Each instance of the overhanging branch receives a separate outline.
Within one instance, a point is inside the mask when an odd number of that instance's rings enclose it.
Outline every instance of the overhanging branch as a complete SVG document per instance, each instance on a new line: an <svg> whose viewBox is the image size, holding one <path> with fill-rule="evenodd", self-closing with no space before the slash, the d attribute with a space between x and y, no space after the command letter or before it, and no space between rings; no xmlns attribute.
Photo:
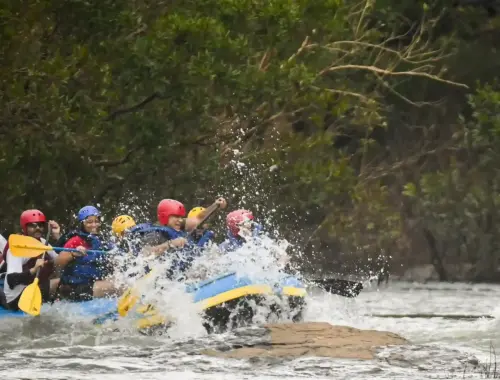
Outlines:
<svg viewBox="0 0 500 380"><path fill-rule="evenodd" d="M373 66L362 65L346 64L348 65L331 66L321 71L318 75L324 75L330 72L338 71L343 70L362 70L371 72L375 74L380 74L390 76L409 76L422 77L446 84L464 88L468 89L470 87L465 84L443 79L435 75L430 74L425 72L411 71L394 71L386 70Z"/></svg>
<svg viewBox="0 0 500 380"><path fill-rule="evenodd" d="M112 112L106 119L106 120L111 121L115 120L118 116L128 113L135 112L139 110L154 100L158 98L160 98L160 93L156 92L146 98L142 101L130 107L126 108L119 109Z"/></svg>
<svg viewBox="0 0 500 380"><path fill-rule="evenodd" d="M118 166L127 162L128 162L133 153L134 153L142 148L140 147L137 147L130 149L122 158L114 160L110 160L106 159L94 161L91 158L90 161L91 165L95 166L104 167L113 167Z"/></svg>

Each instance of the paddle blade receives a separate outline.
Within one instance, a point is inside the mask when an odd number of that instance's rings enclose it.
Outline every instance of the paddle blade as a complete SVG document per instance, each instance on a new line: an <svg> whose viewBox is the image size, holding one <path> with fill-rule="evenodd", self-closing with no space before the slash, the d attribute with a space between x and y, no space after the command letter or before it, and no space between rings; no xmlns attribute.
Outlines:
<svg viewBox="0 0 500 380"><path fill-rule="evenodd" d="M137 294L139 290L138 286L152 275L153 271L151 269L148 273L138 280L135 286L127 290L118 301L117 309L119 314L123 317L127 315L127 314L134 306L139 300L139 296Z"/></svg>
<svg viewBox="0 0 500 380"><path fill-rule="evenodd" d="M15 234L11 234L8 240L9 248L13 255L17 257L21 257L30 258L39 256L42 253L51 249L51 247L47 246L36 239L28 236L21 235Z"/></svg>
<svg viewBox="0 0 500 380"><path fill-rule="evenodd" d="M158 314L154 315L139 319L136 323L136 327L140 330L145 329L156 327L166 327L169 323L170 321L165 317Z"/></svg>
<svg viewBox="0 0 500 380"><path fill-rule="evenodd" d="M326 279L324 280L313 280L312 282L316 285L320 287L327 292L345 297L352 298L356 297L360 293L363 288L362 283L358 282L350 281L339 279Z"/></svg>
<svg viewBox="0 0 500 380"><path fill-rule="evenodd" d="M38 278L35 278L34 282L26 287L23 292L19 300L18 305L19 309L28 314L34 316L38 316L40 313L42 302L42 297L40 289L38 283Z"/></svg>
<svg viewBox="0 0 500 380"><path fill-rule="evenodd" d="M128 289L130 290L126 291L122 297L118 302L118 313L123 317L127 315L127 314L134 305L138 302L139 298L138 296L134 294L134 289Z"/></svg>

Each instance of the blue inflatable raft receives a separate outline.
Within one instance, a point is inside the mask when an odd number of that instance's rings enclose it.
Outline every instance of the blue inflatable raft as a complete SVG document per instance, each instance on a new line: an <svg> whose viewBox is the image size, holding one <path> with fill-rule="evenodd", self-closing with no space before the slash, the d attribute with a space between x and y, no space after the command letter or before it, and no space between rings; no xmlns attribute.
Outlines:
<svg viewBox="0 0 500 380"><path fill-rule="evenodd" d="M278 281L273 283L265 279L252 281L247 277L240 277L235 273L229 273L196 284L186 285L186 295L192 297L194 302L199 304L204 312L204 325L208 332L219 332L239 325L251 323L257 307L261 306L267 308L270 316L284 317L298 322L302 317L302 310L305 304L306 289L303 283L296 277L285 275ZM101 324L107 321L120 318L117 312L117 298L106 298L82 302L58 302L74 314L93 318L95 324ZM135 312L137 319L137 328L142 329L154 328L164 324L165 319L160 317L149 308L139 308ZM0 307L0 318L25 317L31 317L20 311L14 312ZM43 315L43 310L52 306L43 304L41 315Z"/></svg>

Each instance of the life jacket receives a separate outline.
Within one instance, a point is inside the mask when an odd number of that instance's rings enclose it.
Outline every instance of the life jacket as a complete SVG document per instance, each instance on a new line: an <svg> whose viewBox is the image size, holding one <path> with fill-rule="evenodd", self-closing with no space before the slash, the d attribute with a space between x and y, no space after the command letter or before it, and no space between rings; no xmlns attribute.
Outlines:
<svg viewBox="0 0 500 380"><path fill-rule="evenodd" d="M231 252L237 249L243 245L245 241L241 238L237 238L232 234L228 231L226 240L222 242L219 246L219 248L222 252L227 253Z"/></svg>
<svg viewBox="0 0 500 380"><path fill-rule="evenodd" d="M169 253L168 258L171 259L171 265L167 276L172 277L175 272L185 272L191 265L195 258L200 255L201 248L203 248L214 235L212 231L206 231L197 242L183 230L178 231L168 226L161 226L145 223L136 226L128 231L127 236L134 244L133 251L139 251L145 245L160 245L167 241L176 239L180 237L186 238L189 242L181 249L176 249Z"/></svg>
<svg viewBox="0 0 500 380"><path fill-rule="evenodd" d="M192 240L196 245L197 247L201 248L205 247L208 243L210 241L214 238L215 234L213 231L209 230L205 230L201 235L199 233L197 236L194 234L190 236L192 236Z"/></svg>
<svg viewBox="0 0 500 380"><path fill-rule="evenodd" d="M142 223L130 229L127 233L127 238L134 240L142 245L159 245L169 240L172 240L178 237L184 237L184 231L177 231L169 227L164 226L160 226L147 223Z"/></svg>
<svg viewBox="0 0 500 380"><path fill-rule="evenodd" d="M41 266L38 277L40 283L44 282L49 281L51 276L54 271L54 264L53 260L49 259L51 260L46 260L46 262L42 268ZM41 254L40 256L33 258L29 259L23 266L23 272L25 272L31 269L35 266L37 260L41 258ZM48 258L47 254L45 257Z"/></svg>
<svg viewBox="0 0 500 380"><path fill-rule="evenodd" d="M226 240L219 245L219 248L222 252L227 253L231 252L239 248L244 245L246 239L233 235L228 229ZM254 227L252 230L252 237L258 237L262 230L262 226L260 224L254 223Z"/></svg>
<svg viewBox="0 0 500 380"><path fill-rule="evenodd" d="M79 285L90 284L98 280L101 280L112 272L112 268L109 262L107 252L101 253L90 253L81 257L77 257L67 265L63 269L60 280L60 284ZM92 250L96 250L107 251L113 248L110 244L103 244L100 236L86 233L78 230L70 233L60 238L57 245L62 246L73 237L78 236L88 243Z"/></svg>
<svg viewBox="0 0 500 380"><path fill-rule="evenodd" d="M39 276L38 277L40 283L50 280L50 277L54 271L54 263L51 259L46 262L44 266L40 268ZM4 278L7 271L7 255L9 248L9 243L7 242L1 254L0 269L0 279ZM37 260L42 257L42 253L40 256L29 259L23 266L23 272L29 270L35 266ZM47 254L45 257L48 258Z"/></svg>

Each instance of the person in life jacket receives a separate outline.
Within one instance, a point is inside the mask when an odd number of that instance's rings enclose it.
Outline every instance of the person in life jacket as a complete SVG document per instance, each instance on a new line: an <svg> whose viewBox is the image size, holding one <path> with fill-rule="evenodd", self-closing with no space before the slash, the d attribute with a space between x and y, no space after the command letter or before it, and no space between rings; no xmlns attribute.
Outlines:
<svg viewBox="0 0 500 380"><path fill-rule="evenodd" d="M170 271L170 276L174 272L185 272L190 266L195 257L199 254L199 250L195 249L198 244L193 241L189 236L200 222L205 215L202 213L188 218L184 221L186 214L185 206L181 202L170 199L164 199L158 205L157 210L157 214L159 226L155 226L149 227L153 233L144 235L143 243L145 244L143 252L161 257L167 253L171 258L174 254ZM226 202L224 198L219 198L215 202L220 208L226 208Z"/></svg>
<svg viewBox="0 0 500 380"><path fill-rule="evenodd" d="M120 215L114 219L111 226L113 235L117 239L120 250L128 252L131 251L126 237L128 231L137 225L135 221L131 216L127 215Z"/></svg>
<svg viewBox="0 0 500 380"><path fill-rule="evenodd" d="M211 241L213 241L215 234L213 231L209 230L209 226L206 222L202 226L198 226L191 234L192 241L199 247L203 247L207 245ZM188 215L188 219L193 218L200 218L200 219L204 217L204 212L207 210L203 207L198 206L191 209Z"/></svg>
<svg viewBox="0 0 500 380"><path fill-rule="evenodd" d="M11 310L19 310L18 303L24 289L34 281L38 269L40 269L39 276L39 285L42 295L42 301L47 302L51 301L51 296L56 290L59 279L50 279L54 272L54 264L58 264L58 255L52 250L33 258L15 257L10 250L7 242L3 248L2 253L3 259L6 264L6 272L4 283L5 307ZM58 223L54 221L47 221L45 216L41 211L34 209L23 211L20 217L20 224L23 234L34 238L45 244L48 242L44 239L46 229L50 226L50 236L51 240L57 240L60 236L61 231Z"/></svg>
<svg viewBox="0 0 500 380"><path fill-rule="evenodd" d="M122 258L122 263L119 269L123 272L127 271L131 266L136 267L135 257L139 254L141 245L140 237L134 232L141 229L145 226L150 226L150 224L141 224L137 225L134 219L128 215L120 215L113 220L112 225L112 232L116 240L116 244L119 250L123 253ZM146 272L149 272L149 268L146 268ZM129 276L133 276L132 272Z"/></svg>
<svg viewBox="0 0 500 380"><path fill-rule="evenodd" d="M225 241L218 246L220 250L226 253L233 251L240 247L251 237L256 237L262 231L262 226L254 222L254 217L251 211L243 209L239 209L231 212L226 216L227 236Z"/></svg>
<svg viewBox="0 0 500 380"><path fill-rule="evenodd" d="M105 243L102 236L99 233L101 223L99 210L93 206L85 206L79 210L77 218L80 224L78 229L63 237L59 244L66 248L78 249L79 253L61 251L59 261L63 268L58 291L59 298L75 301L89 300L93 298L101 298L117 292L112 282L105 279L112 273L112 260L110 250L115 249L114 245ZM95 250L104 251L101 253L88 253L87 250Z"/></svg>
<svg viewBox="0 0 500 380"><path fill-rule="evenodd" d="M120 238L124 238L123 237L126 232L126 231L135 226L136 226L136 222L135 221L131 216L127 215L120 215L113 220L112 225L112 231L114 235Z"/></svg>

